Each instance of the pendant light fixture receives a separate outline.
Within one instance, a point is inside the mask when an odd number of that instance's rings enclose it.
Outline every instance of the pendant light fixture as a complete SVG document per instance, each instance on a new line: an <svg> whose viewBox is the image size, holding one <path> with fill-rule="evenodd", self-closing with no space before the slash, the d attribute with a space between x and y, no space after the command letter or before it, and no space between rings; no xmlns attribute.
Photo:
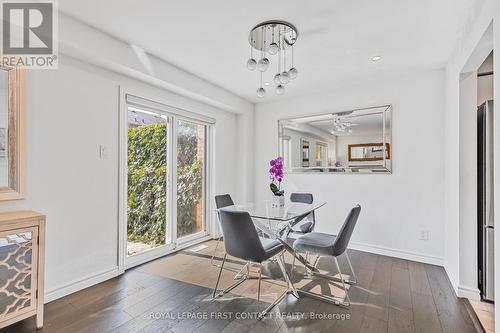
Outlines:
<svg viewBox="0 0 500 333"><path fill-rule="evenodd" d="M285 93L285 86L298 76L298 70L294 67L293 48L298 36L297 29L291 24L284 21L273 20L261 23L254 27L249 34L249 41L251 48L251 55L247 62L247 68L251 71L257 70L260 75L260 85L257 91L257 96L261 98L265 97L267 91L262 87L263 75L270 67L270 60L268 56L277 56L277 71L273 77L276 94L281 95ZM255 49L260 53L260 58L257 62L253 55ZM291 57L290 66L287 66L287 54Z"/></svg>

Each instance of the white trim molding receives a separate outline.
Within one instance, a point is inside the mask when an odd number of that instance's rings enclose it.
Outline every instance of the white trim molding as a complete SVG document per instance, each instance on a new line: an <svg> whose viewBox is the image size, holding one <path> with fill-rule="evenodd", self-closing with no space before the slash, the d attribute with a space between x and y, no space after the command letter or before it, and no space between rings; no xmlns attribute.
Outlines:
<svg viewBox="0 0 500 333"><path fill-rule="evenodd" d="M480 290L477 288L468 287L468 286L459 285L457 288L456 293L457 293L457 297L467 298L471 300L481 301L480 293Z"/></svg>
<svg viewBox="0 0 500 333"><path fill-rule="evenodd" d="M99 273L90 275L78 280L74 280L68 283L58 287L54 288L45 291L45 296L44 303L47 303L92 286L110 279L120 275L118 267L115 267L108 270L103 271Z"/></svg>
<svg viewBox="0 0 500 333"><path fill-rule="evenodd" d="M420 253L385 247L376 245L369 244L356 242L351 242L349 248L356 250L382 255L404 259L423 263L441 266L445 265L444 264L444 260L442 257L438 257Z"/></svg>

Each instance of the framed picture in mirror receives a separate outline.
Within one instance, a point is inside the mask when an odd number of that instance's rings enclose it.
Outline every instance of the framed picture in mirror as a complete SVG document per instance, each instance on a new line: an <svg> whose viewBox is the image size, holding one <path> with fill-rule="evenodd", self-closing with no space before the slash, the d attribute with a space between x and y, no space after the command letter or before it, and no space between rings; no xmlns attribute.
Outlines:
<svg viewBox="0 0 500 333"><path fill-rule="evenodd" d="M381 143L371 143L349 144L348 147L348 161L380 161L384 160L383 154L385 150L385 158L390 160L390 144L388 143L385 144L385 149L382 148L384 144L380 142Z"/></svg>

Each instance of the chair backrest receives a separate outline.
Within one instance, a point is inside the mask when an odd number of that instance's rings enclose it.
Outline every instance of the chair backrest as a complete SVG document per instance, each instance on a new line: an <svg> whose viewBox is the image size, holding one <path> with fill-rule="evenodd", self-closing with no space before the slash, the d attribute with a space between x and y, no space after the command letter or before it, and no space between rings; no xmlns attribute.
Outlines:
<svg viewBox="0 0 500 333"><path fill-rule="evenodd" d="M337 236L337 237L333 246L333 255L338 256L344 253L348 245L353 231L359 216L361 210L361 206L359 204L352 208L347 217L340 231Z"/></svg>
<svg viewBox="0 0 500 333"><path fill-rule="evenodd" d="M230 195L229 194L225 194L223 195L219 195L215 196L215 200L217 209L219 209L225 207L234 205L234 203Z"/></svg>
<svg viewBox="0 0 500 333"><path fill-rule="evenodd" d="M313 195L310 193L291 193L290 197L290 201L293 202L297 202L311 204L313 203Z"/></svg>
<svg viewBox="0 0 500 333"><path fill-rule="evenodd" d="M290 201L293 202L301 203L312 204L314 200L313 198L313 194L309 193L291 193L290 197ZM308 229L309 230L302 230L302 232L307 232L305 233L311 232L314 230L315 224L315 215L314 211L310 213L302 216L299 216L295 221L293 225L296 225L306 217L310 217L309 221L307 222L311 222L311 224Z"/></svg>
<svg viewBox="0 0 500 333"><path fill-rule="evenodd" d="M220 223L223 235L225 248L227 254L246 261L261 262L265 255L265 251L259 238L256 229L248 212L230 211L222 209L219 212Z"/></svg>

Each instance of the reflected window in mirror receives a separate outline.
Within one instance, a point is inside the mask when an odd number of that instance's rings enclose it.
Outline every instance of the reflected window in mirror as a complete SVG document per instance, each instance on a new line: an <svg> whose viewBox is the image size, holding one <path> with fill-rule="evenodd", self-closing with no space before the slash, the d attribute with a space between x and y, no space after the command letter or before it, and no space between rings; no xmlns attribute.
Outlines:
<svg viewBox="0 0 500 333"><path fill-rule="evenodd" d="M279 121L278 131L280 155L284 156L286 172L321 172L344 173L390 173L392 169L391 143L391 112L393 108L389 105L361 109L284 119Z"/></svg>
<svg viewBox="0 0 500 333"><path fill-rule="evenodd" d="M289 137L283 137L283 152L284 168L290 168L292 164L291 161L291 142Z"/></svg>

